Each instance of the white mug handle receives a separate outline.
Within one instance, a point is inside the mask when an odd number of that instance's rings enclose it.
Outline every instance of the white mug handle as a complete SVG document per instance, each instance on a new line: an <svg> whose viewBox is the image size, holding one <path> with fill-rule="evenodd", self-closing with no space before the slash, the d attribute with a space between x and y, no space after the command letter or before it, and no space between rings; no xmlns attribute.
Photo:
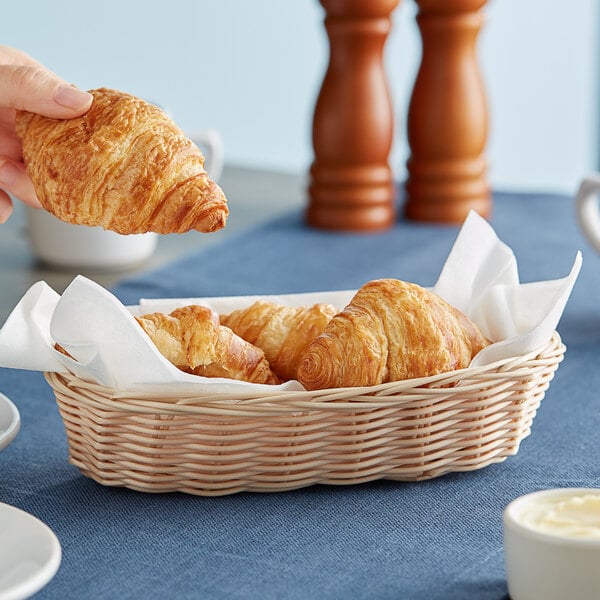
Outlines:
<svg viewBox="0 0 600 600"><path fill-rule="evenodd" d="M600 208L599 204L600 184L600 174L592 174L584 179L581 183L575 199L575 206L579 224L583 232L593 247L600 253Z"/></svg>
<svg viewBox="0 0 600 600"><path fill-rule="evenodd" d="M213 181L217 182L221 177L224 165L224 156L223 143L221 135L217 130L211 129L197 133L188 134L188 137L198 146L205 158L205 169Z"/></svg>

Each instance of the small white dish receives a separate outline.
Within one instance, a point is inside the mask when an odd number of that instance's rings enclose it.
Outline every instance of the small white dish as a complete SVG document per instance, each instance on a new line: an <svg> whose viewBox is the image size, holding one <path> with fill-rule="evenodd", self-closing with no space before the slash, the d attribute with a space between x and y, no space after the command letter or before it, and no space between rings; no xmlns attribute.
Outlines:
<svg viewBox="0 0 600 600"><path fill-rule="evenodd" d="M508 505L504 511L504 554L509 595L512 600L587 600L598 598L600 583L600 488L559 488L536 492L519 497Z"/></svg>
<svg viewBox="0 0 600 600"><path fill-rule="evenodd" d="M5 395L0 393L0 450L6 447L16 436L20 428L20 416L16 407Z"/></svg>
<svg viewBox="0 0 600 600"><path fill-rule="evenodd" d="M131 269L144 263L153 253L157 245L158 234L154 233L123 235L97 227L92 227L67 223L60 220L45 210L26 207L26 215L31 244L34 253L41 262L54 267L70 269L76 268L93 270L99 272L121 271Z"/></svg>
<svg viewBox="0 0 600 600"><path fill-rule="evenodd" d="M22 600L30 597L44 587L56 573L60 565L62 552L60 544L56 536L49 527L32 515L22 510L0 502L0 599L5 600Z"/></svg>

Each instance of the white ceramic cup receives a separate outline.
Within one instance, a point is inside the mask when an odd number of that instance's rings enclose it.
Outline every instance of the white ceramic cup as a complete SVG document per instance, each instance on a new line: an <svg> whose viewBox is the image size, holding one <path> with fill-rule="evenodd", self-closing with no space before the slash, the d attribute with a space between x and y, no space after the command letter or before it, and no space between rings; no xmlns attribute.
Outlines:
<svg viewBox="0 0 600 600"><path fill-rule="evenodd" d="M85 268L100 271L126 270L143 264L153 253L157 245L158 235L154 233L123 235L97 227L91 227L66 223L44 210L27 207L26 216L30 240L33 252L40 262L53 267L70 269L75 268ZM217 181L221 177L223 166L223 146L220 134L214 130L188 135L205 155L205 168L213 180Z"/></svg>
<svg viewBox="0 0 600 600"><path fill-rule="evenodd" d="M600 253L600 173L596 174L592 174L583 179L575 198L575 208L579 224L584 234L592 246Z"/></svg>

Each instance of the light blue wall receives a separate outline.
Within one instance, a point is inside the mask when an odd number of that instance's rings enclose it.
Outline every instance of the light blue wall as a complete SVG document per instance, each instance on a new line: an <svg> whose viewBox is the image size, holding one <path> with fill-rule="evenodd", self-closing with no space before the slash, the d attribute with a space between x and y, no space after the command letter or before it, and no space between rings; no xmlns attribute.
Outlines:
<svg viewBox="0 0 600 600"><path fill-rule="evenodd" d="M2 43L20 47L83 89L110 85L154 100L168 107L179 124L189 133L211 127L222 131L228 163L304 173L312 160L310 133L313 107L327 62L327 42L322 25L323 12L317 0L105 0L93 3L73 0L21 1L2 6ZM597 44L599 17L595 0L491 0L486 9L487 21L479 40L480 62L488 93L491 117L488 151L492 184L500 188L545 189L572 192L581 176L598 166L598 71L600 51ZM416 11L414 0L402 0L394 15L394 28L386 49L386 61L397 118L395 141L391 161L397 176L403 178L408 150L404 136L406 111L419 60L420 41L414 18Z"/></svg>

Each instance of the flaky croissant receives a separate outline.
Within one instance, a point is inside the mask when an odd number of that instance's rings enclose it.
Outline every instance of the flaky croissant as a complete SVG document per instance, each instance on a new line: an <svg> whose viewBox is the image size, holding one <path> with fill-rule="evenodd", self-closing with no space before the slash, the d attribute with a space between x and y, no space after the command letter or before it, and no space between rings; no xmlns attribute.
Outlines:
<svg viewBox="0 0 600 600"><path fill-rule="evenodd" d="M180 233L193 229L203 232L213 232L224 227L228 213L226 198L217 184L210 179L204 168L204 159L200 151L161 109L132 95L114 90L102 88L90 91L94 98L91 108L82 117L66 120L58 120L19 110L16 119L16 130L22 141L24 161L38 198L43 207L61 220L71 223L101 227L123 234L150 232Z"/></svg>
<svg viewBox="0 0 600 600"><path fill-rule="evenodd" d="M339 387L367 386L425 376L467 367L475 354L490 343L469 319L438 296L417 285L393 279L383 279L368 282L357 292L347 307L332 319L323 333L310 344L301 360L298 370L298 380L309 390Z"/></svg>
<svg viewBox="0 0 600 600"><path fill-rule="evenodd" d="M337 311L332 305L322 303L297 308L260 300L246 308L237 310L225 315L221 315L221 324L230 328L238 335L263 350L272 370L281 378L285 380L296 379L299 360L309 344L321 333Z"/></svg>
<svg viewBox="0 0 600 600"><path fill-rule="evenodd" d="M175 310L168 315L158 312L135 318L164 357L181 370L197 375L208 377L221 377L257 383L276 384L280 382L271 370L262 350L254 346L233 333L229 328L220 325L218 314L207 307L195 305L189 305Z"/></svg>

